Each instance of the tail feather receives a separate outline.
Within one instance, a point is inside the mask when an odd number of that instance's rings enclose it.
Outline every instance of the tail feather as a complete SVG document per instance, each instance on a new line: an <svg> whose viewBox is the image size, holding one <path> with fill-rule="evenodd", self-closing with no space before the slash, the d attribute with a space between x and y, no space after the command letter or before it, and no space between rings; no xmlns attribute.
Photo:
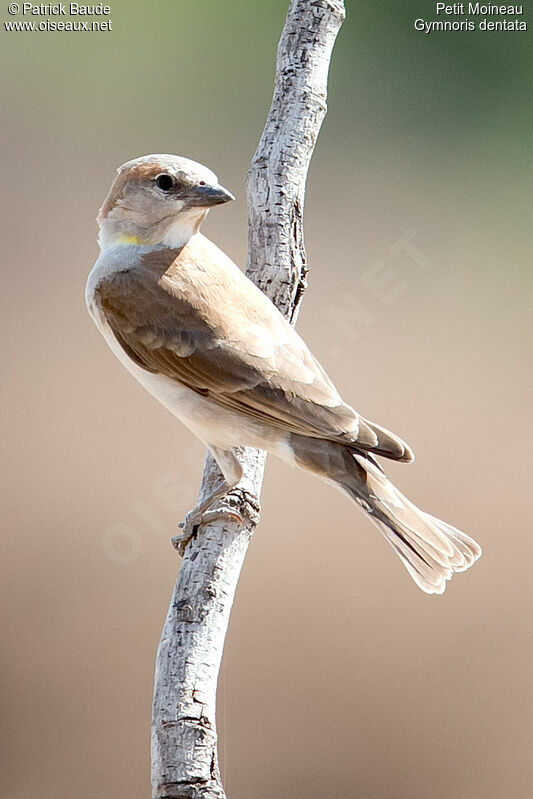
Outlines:
<svg viewBox="0 0 533 799"><path fill-rule="evenodd" d="M406 569L417 584L425 593L432 594L441 594L445 591L446 580L450 579L452 573L451 569L444 569L440 566L432 568L430 563L424 558L417 558L413 556L413 551L407 551L401 542L401 536L391 534L387 527L378 522L377 526L381 529L386 539L397 553Z"/></svg>
<svg viewBox="0 0 533 799"><path fill-rule="evenodd" d="M456 573L467 569L481 556L481 548L474 540L454 527L420 510L396 489L372 460L361 454L353 454L354 460L359 467L356 481L344 482L344 487L366 512L398 554L407 570L419 587L428 594L443 594L447 582Z"/></svg>
<svg viewBox="0 0 533 799"><path fill-rule="evenodd" d="M466 534L454 527L432 516L429 516L432 522L448 536L458 554L459 559L457 565L454 564L454 571L465 571L481 556L482 550L479 544L473 539Z"/></svg>
<svg viewBox="0 0 533 799"><path fill-rule="evenodd" d="M340 488L366 512L400 557L406 569L420 588L428 594L443 594L448 580L456 573L467 569L481 556L481 548L474 540L454 527L422 511L396 489L387 477L370 452L365 452L353 445L348 446L325 440L291 434L288 439L289 448L295 463Z"/></svg>

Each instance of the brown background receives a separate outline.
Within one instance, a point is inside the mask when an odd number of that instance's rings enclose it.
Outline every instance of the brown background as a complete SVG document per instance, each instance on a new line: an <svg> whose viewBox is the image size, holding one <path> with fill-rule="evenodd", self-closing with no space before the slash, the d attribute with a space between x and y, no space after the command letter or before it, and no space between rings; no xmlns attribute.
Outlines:
<svg viewBox="0 0 533 799"><path fill-rule="evenodd" d="M360 3L352 11L338 41L331 77L330 110L310 172L305 228L312 276L298 327L348 400L362 413L404 435L418 454L414 466L391 466L389 472L416 503L467 531L482 543L485 555L470 573L457 576L442 599L422 595L375 529L344 498L310 477L269 460L261 524L247 557L232 616L220 686L221 758L230 799L355 797L374 799L525 799L532 794L533 676L529 429L531 377L526 368L530 352L529 193L528 59L522 34L425 37L412 31L412 19L431 12L412 3ZM239 200L212 213L203 230L242 265L246 247L244 177L269 105L275 50L286 2L119 2L113 3L113 32L98 34L2 34L4 151L1 201L5 223L2 258L4 519L2 538L2 796L11 799L148 797L150 704L156 647L179 562L168 541L197 493L203 449L116 361L86 315L83 298L85 278L97 254L94 218L118 164L146 152L178 152L209 164ZM425 267L394 245L411 230ZM390 269L388 289L375 287Z"/></svg>

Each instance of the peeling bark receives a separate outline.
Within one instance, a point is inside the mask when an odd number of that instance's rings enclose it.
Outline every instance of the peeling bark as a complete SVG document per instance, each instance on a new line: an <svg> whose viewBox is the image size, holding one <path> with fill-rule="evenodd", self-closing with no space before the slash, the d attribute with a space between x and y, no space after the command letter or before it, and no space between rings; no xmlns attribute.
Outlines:
<svg viewBox="0 0 533 799"><path fill-rule="evenodd" d="M223 510L238 509L244 520L241 525L230 515L200 526L197 536L187 546L161 638L157 657L152 726L152 799L226 799L217 762L216 703L217 681L232 603L245 554L259 518L259 500L266 456L260 451L244 449L240 458L245 473L240 485L220 503ZM294 324L306 285L307 266L303 235L303 211L307 170L326 109L327 77L333 44L344 17L343 0L292 0L278 49L275 90L267 121L248 175L249 243L247 274ZM207 497L222 478L211 456L207 456L200 496Z"/></svg>

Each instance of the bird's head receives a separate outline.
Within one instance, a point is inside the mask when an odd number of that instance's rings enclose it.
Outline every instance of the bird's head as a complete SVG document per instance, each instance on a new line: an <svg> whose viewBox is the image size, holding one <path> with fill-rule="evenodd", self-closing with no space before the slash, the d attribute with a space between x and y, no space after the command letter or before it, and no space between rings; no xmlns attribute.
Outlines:
<svg viewBox="0 0 533 799"><path fill-rule="evenodd" d="M211 207L235 199L231 193L219 185L217 176L204 166L191 160L173 155L149 155L128 162L121 166L97 218L100 229L99 242L102 250L121 244L162 245L174 248L182 247L197 231Z"/></svg>

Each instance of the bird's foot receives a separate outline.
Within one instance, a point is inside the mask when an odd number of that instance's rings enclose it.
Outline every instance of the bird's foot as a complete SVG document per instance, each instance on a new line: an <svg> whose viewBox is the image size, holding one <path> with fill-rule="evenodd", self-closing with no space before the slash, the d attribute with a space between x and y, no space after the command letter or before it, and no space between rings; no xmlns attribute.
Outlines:
<svg viewBox="0 0 533 799"><path fill-rule="evenodd" d="M200 523L200 519L196 522L189 518L191 514L188 514L184 522L180 522L177 526L184 531L179 535L171 537L171 544L183 558L187 546L192 539L196 537L198 527Z"/></svg>
<svg viewBox="0 0 533 799"><path fill-rule="evenodd" d="M224 495L219 506L212 511L222 518L237 519L242 526L247 519L254 527L259 522L260 514L260 505L257 499L253 495L243 488L239 487L234 487Z"/></svg>
<svg viewBox="0 0 533 799"><path fill-rule="evenodd" d="M192 539L196 537L200 524L208 524L219 519L235 521L239 524L243 524L243 517L236 509L225 507L214 507L205 510L204 512L199 514L191 512L187 515L184 522L179 523L179 527L183 530L182 534L171 538L171 542L173 546L183 558L187 546Z"/></svg>
<svg viewBox="0 0 533 799"><path fill-rule="evenodd" d="M179 535L172 538L171 543L183 558L187 546L192 539L196 537L200 524L207 524L220 519L231 522L235 522L239 525L243 525L245 517L249 519L254 526L259 520L260 507L256 498L243 489L236 488L225 494L219 504L210 506L201 511L194 509L188 513L184 521L179 524L183 532Z"/></svg>

